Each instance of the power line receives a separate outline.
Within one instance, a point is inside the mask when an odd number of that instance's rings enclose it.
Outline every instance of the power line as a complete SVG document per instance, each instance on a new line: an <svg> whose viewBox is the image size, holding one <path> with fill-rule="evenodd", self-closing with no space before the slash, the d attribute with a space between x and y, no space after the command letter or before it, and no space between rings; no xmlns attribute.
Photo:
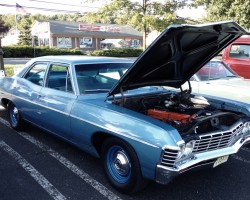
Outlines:
<svg viewBox="0 0 250 200"><path fill-rule="evenodd" d="M79 7L93 8L97 8L99 7L87 6L83 5L79 5L73 4L75 5L71 4L68 4L55 2L51 2L40 0L28 0L31 1L38 2L52 4L62 5L69 6L73 6L77 7L81 6Z"/></svg>
<svg viewBox="0 0 250 200"><path fill-rule="evenodd" d="M53 12L59 12L70 13L74 14L81 13L81 11L77 10L79 11L74 11L59 9L42 8L40 6L38 9L38 7L22 6L22 7L26 9L26 8L29 9L39 10ZM16 6L14 5L4 4L0 4L0 6L7 7L12 7L16 8Z"/></svg>

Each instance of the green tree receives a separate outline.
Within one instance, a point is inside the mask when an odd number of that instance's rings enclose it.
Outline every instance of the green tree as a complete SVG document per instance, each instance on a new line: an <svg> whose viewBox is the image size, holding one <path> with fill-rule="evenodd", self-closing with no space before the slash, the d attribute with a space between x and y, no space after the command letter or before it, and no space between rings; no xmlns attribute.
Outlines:
<svg viewBox="0 0 250 200"><path fill-rule="evenodd" d="M30 18L23 17L20 21L20 23L18 23L18 28L20 31L19 40L18 44L21 45L31 45L32 43L32 39L31 28L32 22Z"/></svg>
<svg viewBox="0 0 250 200"><path fill-rule="evenodd" d="M2 34L8 31L9 29L10 28L6 25L5 24L1 17L0 18L0 70L4 70L3 53L4 55L4 53L2 49L1 42Z"/></svg>
<svg viewBox="0 0 250 200"><path fill-rule="evenodd" d="M18 24L22 23L23 18L25 18L29 20L31 24L33 24L35 20L50 20L67 21L86 22L86 18L85 15L79 14L64 14L46 15L38 14L20 15L19 14L18 19L16 22L15 18L15 15L9 14L4 14L6 15L0 15L1 16L2 16L2 19L5 23L7 25L11 28L15 28L16 26L16 24ZM20 27L19 24L18 27Z"/></svg>
<svg viewBox="0 0 250 200"><path fill-rule="evenodd" d="M130 25L143 33L143 47L145 50L146 44L146 38L147 34L150 29L161 31L165 29L169 24L174 23L183 23L183 20L179 19L176 14L176 10L186 5L184 0L167 0L163 1L145 0L131 1L133 0L110 0L105 6L101 7L98 11L94 13L90 13L86 14L87 19L88 23L100 22L103 23L109 23L126 24Z"/></svg>
<svg viewBox="0 0 250 200"><path fill-rule="evenodd" d="M6 15L2 15L1 17L3 21L4 21L6 25L10 27L10 28L15 27L16 23L15 22L15 15L9 14L4 14Z"/></svg>
<svg viewBox="0 0 250 200"><path fill-rule="evenodd" d="M192 6L200 6L198 5L204 6L207 12L207 16L204 19L204 21L209 21L209 22L213 21L230 20L234 20L246 29L250 29L250 0L193 0Z"/></svg>

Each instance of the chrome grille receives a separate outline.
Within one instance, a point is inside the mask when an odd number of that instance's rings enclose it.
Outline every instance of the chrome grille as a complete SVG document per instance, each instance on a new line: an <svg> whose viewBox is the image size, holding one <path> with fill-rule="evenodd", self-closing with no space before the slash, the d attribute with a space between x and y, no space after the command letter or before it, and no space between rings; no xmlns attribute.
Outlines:
<svg viewBox="0 0 250 200"><path fill-rule="evenodd" d="M178 156L179 151L177 150L169 149L165 149L164 152L161 163L163 166L170 167L174 167L175 162Z"/></svg>
<svg viewBox="0 0 250 200"><path fill-rule="evenodd" d="M198 141L197 139L193 150L194 153L203 152L209 151L222 148L227 146L232 140L237 133L242 130L243 124L244 123L241 123L235 128L231 131L215 133L204 135L199 136L199 137Z"/></svg>

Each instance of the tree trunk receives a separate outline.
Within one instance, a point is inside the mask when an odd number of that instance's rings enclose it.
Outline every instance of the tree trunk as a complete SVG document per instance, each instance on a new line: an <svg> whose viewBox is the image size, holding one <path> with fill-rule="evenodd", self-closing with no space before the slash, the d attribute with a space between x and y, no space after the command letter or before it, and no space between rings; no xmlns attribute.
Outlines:
<svg viewBox="0 0 250 200"><path fill-rule="evenodd" d="M0 70L4 70L4 66L3 57L4 52L3 52L1 44L1 37L0 40Z"/></svg>
<svg viewBox="0 0 250 200"><path fill-rule="evenodd" d="M145 50L147 45L146 42L146 38L147 34L146 30L147 32L147 28L145 25L143 28L143 50Z"/></svg>

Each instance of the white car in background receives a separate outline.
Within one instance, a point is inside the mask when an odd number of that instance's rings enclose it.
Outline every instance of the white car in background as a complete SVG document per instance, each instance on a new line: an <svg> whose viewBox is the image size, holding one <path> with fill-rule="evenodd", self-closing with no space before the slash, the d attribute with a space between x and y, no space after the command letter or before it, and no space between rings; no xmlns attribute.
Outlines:
<svg viewBox="0 0 250 200"><path fill-rule="evenodd" d="M192 77L191 77L190 81L192 88L192 92L216 96L239 101L247 103L250 103L250 79L245 79L239 76L229 67L225 64L219 59L212 59L203 67Z"/></svg>

